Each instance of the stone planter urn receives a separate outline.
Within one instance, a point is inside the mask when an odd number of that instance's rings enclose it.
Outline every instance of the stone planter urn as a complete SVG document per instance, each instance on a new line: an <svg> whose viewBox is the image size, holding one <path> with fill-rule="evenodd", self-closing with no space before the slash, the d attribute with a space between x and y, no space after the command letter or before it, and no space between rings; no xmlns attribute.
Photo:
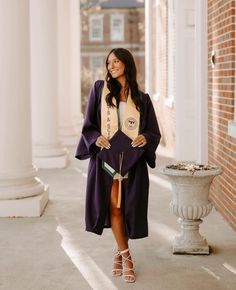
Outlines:
<svg viewBox="0 0 236 290"><path fill-rule="evenodd" d="M210 184L215 176L219 175L222 171L219 167L215 166L183 163L177 163L160 168L160 172L169 177L172 187L172 199L170 205L171 211L179 218L178 221L181 226L181 234L175 237L173 244L173 254L209 254L209 247L206 240L199 232L199 225L203 222L202 219L208 215L212 209L213 205L208 199L209 195Z"/></svg>

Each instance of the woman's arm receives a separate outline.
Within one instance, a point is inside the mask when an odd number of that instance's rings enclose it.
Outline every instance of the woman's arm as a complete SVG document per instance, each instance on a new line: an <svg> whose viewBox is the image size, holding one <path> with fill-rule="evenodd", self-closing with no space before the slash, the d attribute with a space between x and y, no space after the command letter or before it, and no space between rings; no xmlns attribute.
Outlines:
<svg viewBox="0 0 236 290"><path fill-rule="evenodd" d="M82 129L81 137L78 144L76 152L75 157L79 159L85 159L89 158L93 155L99 151L99 147L97 147L95 143L98 137L101 135L99 126L97 118L98 102L99 89L100 89L102 81L96 81L94 85L91 89L88 98L88 102L86 110L85 117Z"/></svg>
<svg viewBox="0 0 236 290"><path fill-rule="evenodd" d="M145 121L146 125L142 133L141 134L146 138L147 144L143 147L145 150L145 157L148 164L151 168L155 168L155 161L156 157L155 152L160 141L161 137L161 136L157 120L155 111L152 103L150 98L148 94L146 94L147 100L146 116L146 120Z"/></svg>

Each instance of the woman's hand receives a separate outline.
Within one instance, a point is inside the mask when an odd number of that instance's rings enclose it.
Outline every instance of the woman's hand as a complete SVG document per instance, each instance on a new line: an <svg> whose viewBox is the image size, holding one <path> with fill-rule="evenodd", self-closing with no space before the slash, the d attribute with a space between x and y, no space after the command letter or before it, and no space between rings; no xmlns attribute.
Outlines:
<svg viewBox="0 0 236 290"><path fill-rule="evenodd" d="M101 136L98 137L95 144L96 144L96 146L103 148L110 149L111 146L109 142L105 137L101 135Z"/></svg>
<svg viewBox="0 0 236 290"><path fill-rule="evenodd" d="M131 147L135 147L139 146L137 147L142 147L146 145L147 143L147 141L144 135L140 135L136 137L131 144L133 146Z"/></svg>

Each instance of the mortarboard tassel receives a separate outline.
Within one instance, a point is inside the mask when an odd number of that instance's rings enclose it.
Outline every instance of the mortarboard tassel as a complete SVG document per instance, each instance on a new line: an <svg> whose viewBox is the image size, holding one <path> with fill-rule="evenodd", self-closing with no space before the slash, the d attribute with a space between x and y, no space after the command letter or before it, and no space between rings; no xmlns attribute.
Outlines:
<svg viewBox="0 0 236 290"><path fill-rule="evenodd" d="M121 200L122 188L122 183L121 185L122 180L121 171L123 160L123 152L121 152L119 156L119 178L118 183L119 181L118 186L118 195L117 208L120 208L121 204Z"/></svg>

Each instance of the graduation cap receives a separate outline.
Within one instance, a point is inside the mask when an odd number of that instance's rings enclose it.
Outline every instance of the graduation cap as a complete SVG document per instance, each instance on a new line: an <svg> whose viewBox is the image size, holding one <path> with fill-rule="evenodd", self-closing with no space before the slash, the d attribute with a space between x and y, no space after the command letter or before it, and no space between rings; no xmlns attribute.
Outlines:
<svg viewBox="0 0 236 290"><path fill-rule="evenodd" d="M140 147L131 147L132 140L124 133L120 130L118 130L109 141L111 145L110 149L103 148L98 154L98 156L103 162L103 167L110 175L114 176L117 171L120 175L124 177L125 175L134 165L137 162L144 152L144 149Z"/></svg>

